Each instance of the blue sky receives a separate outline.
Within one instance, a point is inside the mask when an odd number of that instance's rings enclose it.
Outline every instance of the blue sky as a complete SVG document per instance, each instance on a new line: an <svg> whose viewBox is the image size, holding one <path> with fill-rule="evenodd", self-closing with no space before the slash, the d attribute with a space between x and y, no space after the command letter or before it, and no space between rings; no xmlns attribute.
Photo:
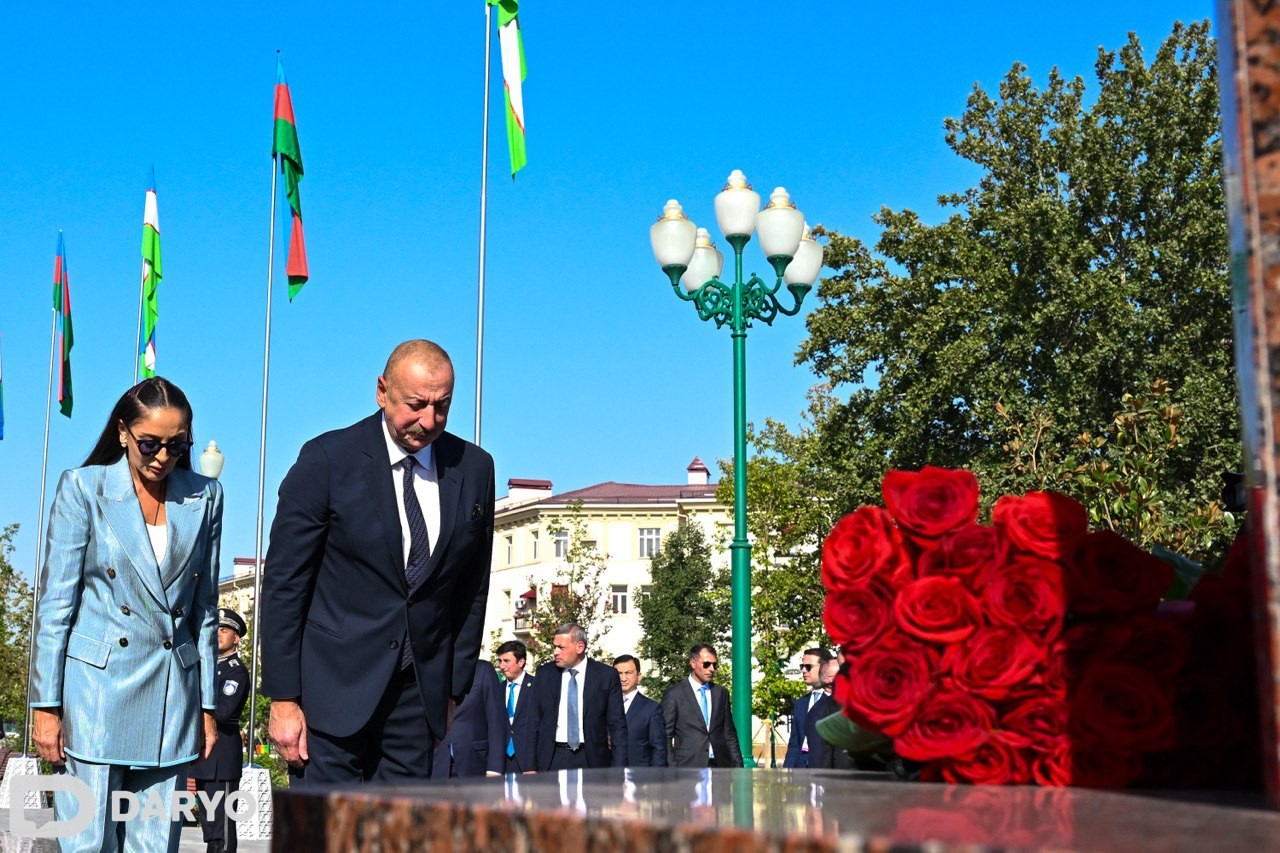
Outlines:
<svg viewBox="0 0 1280 853"><path fill-rule="evenodd" d="M160 372L182 386L194 404L196 440L216 439L226 454L224 557L252 556L256 499L275 50L283 50L307 173L301 189L312 280L291 305L284 296L283 249L278 239L267 466L268 524L279 482L305 439L373 412L374 381L392 345L409 337L431 337L452 352L458 373L451 430L469 439L473 432L478 198L484 33L482 0L430 3L160 5L130 14L90 3L17 4L6 11L0 54L7 120L0 127L0 333L3 337L5 438L0 444L0 524L21 523L14 560L25 573L33 568L48 365L52 263L58 228L65 230L76 329L74 418L53 417L48 481L81 462L132 377L143 195L153 162L157 177L165 272L158 333ZM943 144L942 119L960 114L975 81L992 92L1012 63L1022 61L1041 82L1052 65L1090 81L1097 47L1117 48L1136 30L1151 55L1174 23L1212 17L1210 1L795 6L775 2L703 3L654 1L631 7L531 0L523 5L529 165L514 183L508 177L495 35L491 143L483 442L496 459L500 495L509 477L547 478L561 491L602 481L679 482L695 454L711 463L732 453L730 339L673 296L649 249L647 229L672 196L729 251L714 225L711 201L732 168L742 169L762 195L784 184L809 220L873 241L872 214L885 205L937 218L936 195L969 186L976 174ZM785 316L748 337L748 418L798 421L813 375L792 362L805 325ZM752 243L745 268L764 273L768 265Z"/></svg>

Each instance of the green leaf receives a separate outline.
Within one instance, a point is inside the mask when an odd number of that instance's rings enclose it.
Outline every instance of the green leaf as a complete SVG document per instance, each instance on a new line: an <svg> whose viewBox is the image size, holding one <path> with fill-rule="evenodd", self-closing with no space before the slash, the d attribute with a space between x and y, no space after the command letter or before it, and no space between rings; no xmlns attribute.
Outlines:
<svg viewBox="0 0 1280 853"><path fill-rule="evenodd" d="M884 735L860 727L842 713L835 713L824 718L816 723L816 730L826 743L853 753L864 753L884 751L892 748L892 740Z"/></svg>
<svg viewBox="0 0 1280 853"><path fill-rule="evenodd" d="M1165 600L1183 600L1187 598L1206 571L1202 565L1162 546L1157 546L1152 549L1153 555L1173 566L1174 570L1174 581L1165 596Z"/></svg>

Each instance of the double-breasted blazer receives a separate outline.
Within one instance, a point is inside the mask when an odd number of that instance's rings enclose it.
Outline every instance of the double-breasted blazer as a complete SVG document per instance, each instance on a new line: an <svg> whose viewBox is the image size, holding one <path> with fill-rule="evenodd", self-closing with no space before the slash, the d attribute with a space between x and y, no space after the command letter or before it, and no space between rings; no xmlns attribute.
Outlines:
<svg viewBox="0 0 1280 853"><path fill-rule="evenodd" d="M488 592L494 516L494 467L492 457L478 446L445 432L431 443L439 491L440 529L431 544L425 579L411 590L406 582L404 547L381 411L354 424L307 441L281 485L263 575L261 623L263 693L274 698L300 698L308 726L334 737L352 736L369 720L399 665L407 630L427 721L436 739L445 737L448 698L468 693L479 654Z"/></svg>
<svg viewBox="0 0 1280 853"><path fill-rule="evenodd" d="M188 762L197 757L202 709L214 710L217 623L216 590L222 517L222 488L217 481L177 467L166 477L167 550L157 564L125 457L113 465L84 467L63 472L53 500L37 605L31 707L61 707L65 752L89 762L165 767Z"/></svg>

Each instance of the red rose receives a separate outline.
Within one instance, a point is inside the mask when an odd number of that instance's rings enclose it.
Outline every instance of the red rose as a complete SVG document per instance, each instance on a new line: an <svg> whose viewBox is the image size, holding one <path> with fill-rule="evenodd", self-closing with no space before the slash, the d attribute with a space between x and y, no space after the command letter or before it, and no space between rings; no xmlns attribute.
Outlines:
<svg viewBox="0 0 1280 853"><path fill-rule="evenodd" d="M1014 554L1006 564L988 577L984 596L987 617L994 624L1015 627L1052 641L1060 633L1066 610L1066 597L1062 567L1054 562L1028 555Z"/></svg>
<svg viewBox="0 0 1280 853"><path fill-rule="evenodd" d="M1064 698L1050 695L1042 695L1028 698L1012 706L1001 715L1000 724L1003 729L1016 733L1027 739L1032 746L1042 751L1051 751L1065 741L1068 732L1069 708Z"/></svg>
<svg viewBox="0 0 1280 853"><path fill-rule="evenodd" d="M838 521L823 544L822 573L823 583L828 591L837 591L868 583L873 577L880 577L896 587L910 577L911 563L903 544L902 535L886 511L877 507L862 507Z"/></svg>
<svg viewBox="0 0 1280 853"><path fill-rule="evenodd" d="M936 690L922 705L906 729L894 742L895 750L901 757L916 761L926 761L970 755L985 742L996 725L996 714L993 708L982 699L951 686Z"/></svg>
<svg viewBox="0 0 1280 853"><path fill-rule="evenodd" d="M943 535L934 546L924 551L917 561L917 572L920 577L935 575L952 576L962 579L969 589L976 592L980 589L986 575L996 569L1004 560L1007 547L1005 539L996 528L969 523Z"/></svg>
<svg viewBox="0 0 1280 853"><path fill-rule="evenodd" d="M1174 577L1173 566L1135 546L1113 531L1099 530L1088 534L1079 540L1067 576L1070 609L1075 613L1115 615L1153 609L1169 589Z"/></svg>
<svg viewBox="0 0 1280 853"><path fill-rule="evenodd" d="M884 583L878 580L874 580L867 584L829 593L826 597L823 615L827 632L835 643L848 654L864 649L884 633L893 623L893 594Z"/></svg>
<svg viewBox="0 0 1280 853"><path fill-rule="evenodd" d="M958 686L972 693L994 701L1005 700L1014 688L1025 687L1046 657L1046 649L1029 635L1015 628L997 627L980 629L962 643L950 646L945 652L941 666L942 672L949 673Z"/></svg>
<svg viewBox="0 0 1280 853"><path fill-rule="evenodd" d="M1159 678L1162 683L1169 683L1182 667L1187 655L1190 639L1187 630L1172 619L1143 614L1135 614L1125 619L1076 625L1063 634L1070 670L1079 677L1097 658L1130 664Z"/></svg>
<svg viewBox="0 0 1280 853"><path fill-rule="evenodd" d="M912 581L900 590L894 602L894 614L901 629L923 640L943 644L958 642L973 633L982 623L982 613L978 602L958 578L934 576Z"/></svg>
<svg viewBox="0 0 1280 853"><path fill-rule="evenodd" d="M1075 541L1087 532L1088 516L1084 507L1075 500L1056 492L1030 492L1023 496L1004 496L997 501L993 510L993 523L1002 529L1016 548L1043 558L1057 560L1069 553Z"/></svg>
<svg viewBox="0 0 1280 853"><path fill-rule="evenodd" d="M967 783L993 785L1026 784L1031 781L1031 772L1027 759L1027 741L1014 733L996 731L970 755L944 760L941 764L941 774L944 781L952 783Z"/></svg>
<svg viewBox="0 0 1280 853"><path fill-rule="evenodd" d="M1064 742L1051 752L1040 754L1032 764L1033 778L1041 785L1050 786L1074 785L1083 787L1118 788L1128 785L1142 774L1142 762L1138 752L1094 743L1076 743Z"/></svg>
<svg viewBox="0 0 1280 853"><path fill-rule="evenodd" d="M885 475L882 485L882 492L886 507L897 523L915 539L932 540L964 524L973 522L977 518L979 488L976 477L970 471L946 469L926 466L917 472L891 470Z"/></svg>
<svg viewBox="0 0 1280 853"><path fill-rule="evenodd" d="M863 727L893 737L903 730L931 689L938 658L937 652L894 631L880 642L849 658L846 666L841 669L834 684L833 697L849 717Z"/></svg>
<svg viewBox="0 0 1280 853"><path fill-rule="evenodd" d="M1099 661L1087 669L1070 699L1072 734L1079 733L1096 740L1107 747L1143 752L1171 749L1176 741L1176 729L1167 686L1151 674L1128 664Z"/></svg>

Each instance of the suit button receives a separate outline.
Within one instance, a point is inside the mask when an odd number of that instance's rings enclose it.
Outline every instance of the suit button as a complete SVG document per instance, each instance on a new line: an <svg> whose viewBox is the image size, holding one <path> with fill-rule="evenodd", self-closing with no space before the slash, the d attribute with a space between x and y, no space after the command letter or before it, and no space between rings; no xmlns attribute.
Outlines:
<svg viewBox="0 0 1280 853"><path fill-rule="evenodd" d="M172 644L170 640L165 640L162 645L164 649L172 649Z"/></svg>
<svg viewBox="0 0 1280 853"><path fill-rule="evenodd" d="M398 649L400 645L398 641L393 640L389 642L389 647L394 650L394 649Z"/></svg>
<svg viewBox="0 0 1280 853"><path fill-rule="evenodd" d="M120 609L123 615L128 616L131 614L131 610L127 605L123 605Z"/></svg>
<svg viewBox="0 0 1280 853"><path fill-rule="evenodd" d="M181 617L183 614L183 608L176 608L173 612L173 616L177 617Z"/></svg>
<svg viewBox="0 0 1280 853"><path fill-rule="evenodd" d="M107 575L110 579L114 579L116 576L116 571L112 568L107 569Z"/></svg>
<svg viewBox="0 0 1280 853"><path fill-rule="evenodd" d="M122 637L118 640L121 647L127 647L129 643L127 638Z"/></svg>

